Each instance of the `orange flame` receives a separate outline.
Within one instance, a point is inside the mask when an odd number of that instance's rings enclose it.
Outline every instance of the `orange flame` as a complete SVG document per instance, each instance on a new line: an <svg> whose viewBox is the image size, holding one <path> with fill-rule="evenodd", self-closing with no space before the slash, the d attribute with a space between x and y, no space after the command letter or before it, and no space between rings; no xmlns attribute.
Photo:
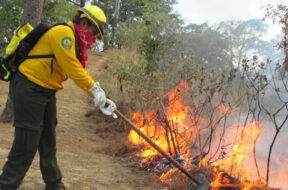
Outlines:
<svg viewBox="0 0 288 190"><path fill-rule="evenodd" d="M170 179L171 180L170 176L172 176L176 171L177 173L177 169L171 169L173 170L169 170L167 173L163 173L160 177L160 181L163 183L169 183Z"/></svg>
<svg viewBox="0 0 288 190"><path fill-rule="evenodd" d="M182 157L186 162L184 167L188 167L193 157L197 155L198 150L194 148L199 146L199 136L195 136L200 134L205 136L205 132L209 133L208 125L211 120L208 121L204 118L194 117L192 108L188 106L188 102L185 102L180 96L188 92L190 88L186 81L181 81L177 87L164 100L165 109L147 111L143 115L137 111L133 113L132 119L137 127L154 141L161 148L168 153L172 154L181 153ZM235 187L249 190L257 187L262 188L266 187L265 183L259 175L255 166L253 149L258 138L261 134L260 124L258 120L244 126L240 126L236 124L230 124L223 138L226 142L231 140L230 144L233 145L225 156L217 161L214 160L212 164L213 172L213 180L211 184L212 189L216 190L222 187ZM129 142L133 144L142 146L140 156L149 162L153 160L155 156L160 154L135 132L131 130L128 136ZM221 103L218 110L212 118L212 122L222 115L227 114L239 114L241 109L228 107ZM169 182L169 177L178 170L173 169L164 174L162 174L160 178L162 182ZM201 167L205 167L211 164L211 159L209 162L202 158L199 165ZM213 139L221 138L221 130L215 129ZM215 159L218 156L213 155Z"/></svg>
<svg viewBox="0 0 288 190"><path fill-rule="evenodd" d="M242 189L249 189L257 187L261 187L262 188L266 186L266 185L262 180L258 179L255 181L253 181L251 175L255 174L256 168L253 168L251 164L251 160L253 160L253 146L255 139L259 136L261 132L258 120L243 127L242 131L237 143L233 147L229 156L226 158L213 163L214 169L214 180L211 184L212 189L218 189L218 187L240 187ZM241 179L238 183L234 184L231 186L231 182L227 183L227 181L223 180L223 171L229 171L229 176L236 179Z"/></svg>

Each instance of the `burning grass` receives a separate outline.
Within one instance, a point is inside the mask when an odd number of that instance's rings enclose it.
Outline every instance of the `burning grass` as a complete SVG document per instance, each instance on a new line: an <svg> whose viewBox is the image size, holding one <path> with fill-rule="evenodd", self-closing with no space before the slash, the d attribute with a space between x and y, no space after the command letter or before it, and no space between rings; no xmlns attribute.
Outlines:
<svg viewBox="0 0 288 190"><path fill-rule="evenodd" d="M230 123L229 119L240 112L239 108L227 106L220 102L218 108L206 114L197 114L200 110L194 110L189 106L189 102L183 99L188 92L190 88L186 81L181 81L177 87L162 100L159 100L159 104L157 109L148 111L144 113L136 112L133 113L132 119L142 132L148 136L159 146L192 173L200 172L205 174L206 178L211 181L211 188L216 190L223 189L269 189L263 177L261 176L255 152L257 142L261 133L261 125L259 121L252 121L244 125ZM161 181L170 185L172 189L182 189L186 186L187 180L169 161L164 158L135 132L131 130L128 137L131 144L143 147L139 152L139 156L142 160L139 165L155 175L159 176ZM176 184L177 188L172 186Z"/></svg>

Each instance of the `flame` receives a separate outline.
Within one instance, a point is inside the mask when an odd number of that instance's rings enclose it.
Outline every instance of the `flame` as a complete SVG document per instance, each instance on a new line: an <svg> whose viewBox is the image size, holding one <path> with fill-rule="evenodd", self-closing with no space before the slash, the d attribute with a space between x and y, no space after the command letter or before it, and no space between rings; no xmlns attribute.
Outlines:
<svg viewBox="0 0 288 190"><path fill-rule="evenodd" d="M163 183L169 183L170 180L171 182L171 175L172 177L174 173L177 172L177 169L171 169L173 170L169 170L167 173L163 173L160 177L160 181Z"/></svg>
<svg viewBox="0 0 288 190"><path fill-rule="evenodd" d="M259 178L255 181L253 181L251 175L257 171L255 167L254 169L250 164L253 157L253 145L255 140L261 133L258 120L250 123L243 127L242 131L237 143L233 147L229 156L212 164L214 167L214 180L211 184L212 189L216 190L220 187L238 187L242 189L249 189L257 187L259 188L263 188L267 185ZM229 171L229 177L236 179L241 179L238 183L231 184L231 181L227 180L227 178L223 177L224 171Z"/></svg>
<svg viewBox="0 0 288 190"><path fill-rule="evenodd" d="M184 91L190 90L186 81L182 81L176 89L170 94L168 96L169 105L165 108L167 116L169 119L168 123L164 124L167 128L162 127L165 122L164 120L158 120L154 118L159 118L159 113L156 111L145 112L145 118L141 113L137 112L133 113L132 119L137 127L144 133L148 136L159 146L165 151L168 152L175 153L175 150L179 152L184 152L188 153L186 149L188 146L188 138L193 136L191 128L187 124L190 119L189 116L191 112L191 107L185 106L185 102L177 97ZM135 131L131 130L128 136L128 140L132 143L138 145L143 145L144 147L141 152L141 157L146 158L150 158L160 154L139 136ZM177 148L173 146L176 145L172 139L176 139L180 140L177 143ZM184 133L191 133L191 135L186 138L185 135L181 135ZM176 135L183 136L183 138L177 138ZM166 130L172 130L169 132ZM168 129L168 124L170 129Z"/></svg>
<svg viewBox="0 0 288 190"><path fill-rule="evenodd" d="M192 158L199 154L199 149L195 148L200 146L200 132L202 136L209 135L211 129L207 127L210 123L216 123L218 118L224 115L229 116L241 113L240 108L228 107L219 102L219 108L214 115L209 121L205 118L195 117L192 108L188 106L189 102L186 101L181 97L187 93L190 88L186 81L181 81L178 86L163 99L162 104L162 109L146 111L143 115L139 112L134 112L132 118L136 126L149 137L162 149L171 155L180 154L185 161L184 169L191 165ZM231 145L223 148L223 152L219 151L214 156L208 155L203 159L200 158L198 166L201 168L213 168L213 179L211 183L211 189L217 190L223 187L232 187L244 189L263 188L267 186L257 170L254 159L255 155L254 150L257 141L262 132L259 121L254 121L244 126L231 123L223 135L223 129L215 129L213 137L213 140L225 139L225 143ZM132 129L128 136L129 142L135 145L140 145L142 148L139 156L151 163L157 155L161 155L134 131ZM169 179L177 170L174 168L161 175L160 180L164 183L169 183ZM209 154L215 154L218 144L213 145ZM205 160L208 156L212 156L210 160ZM287 175L278 180L287 179ZM220 152L223 154L221 158Z"/></svg>

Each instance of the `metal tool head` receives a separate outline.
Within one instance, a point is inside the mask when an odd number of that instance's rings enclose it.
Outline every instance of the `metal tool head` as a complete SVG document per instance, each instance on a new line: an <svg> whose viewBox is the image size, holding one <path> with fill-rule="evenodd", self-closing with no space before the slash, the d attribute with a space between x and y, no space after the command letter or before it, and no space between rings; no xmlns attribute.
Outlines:
<svg viewBox="0 0 288 190"><path fill-rule="evenodd" d="M203 174L195 174L197 175L193 175L193 179L194 177L196 181L197 180L199 184L197 185L194 181L190 180L187 185L187 190L208 190L210 187L210 183Z"/></svg>

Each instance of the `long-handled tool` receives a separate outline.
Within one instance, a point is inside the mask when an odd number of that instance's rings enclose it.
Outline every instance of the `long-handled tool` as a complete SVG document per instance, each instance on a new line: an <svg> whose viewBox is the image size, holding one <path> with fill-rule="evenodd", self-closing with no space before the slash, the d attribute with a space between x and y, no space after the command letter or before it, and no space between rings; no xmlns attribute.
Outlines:
<svg viewBox="0 0 288 190"><path fill-rule="evenodd" d="M205 175L197 175L193 176L186 171L179 163L163 150L156 144L146 135L140 130L136 127L134 123L133 123L118 110L115 110L115 113L119 116L126 122L128 123L130 127L142 137L148 143L160 153L176 167L190 179L191 179L191 182L188 183L188 189L191 190L208 190L210 186L210 182L203 176Z"/></svg>

